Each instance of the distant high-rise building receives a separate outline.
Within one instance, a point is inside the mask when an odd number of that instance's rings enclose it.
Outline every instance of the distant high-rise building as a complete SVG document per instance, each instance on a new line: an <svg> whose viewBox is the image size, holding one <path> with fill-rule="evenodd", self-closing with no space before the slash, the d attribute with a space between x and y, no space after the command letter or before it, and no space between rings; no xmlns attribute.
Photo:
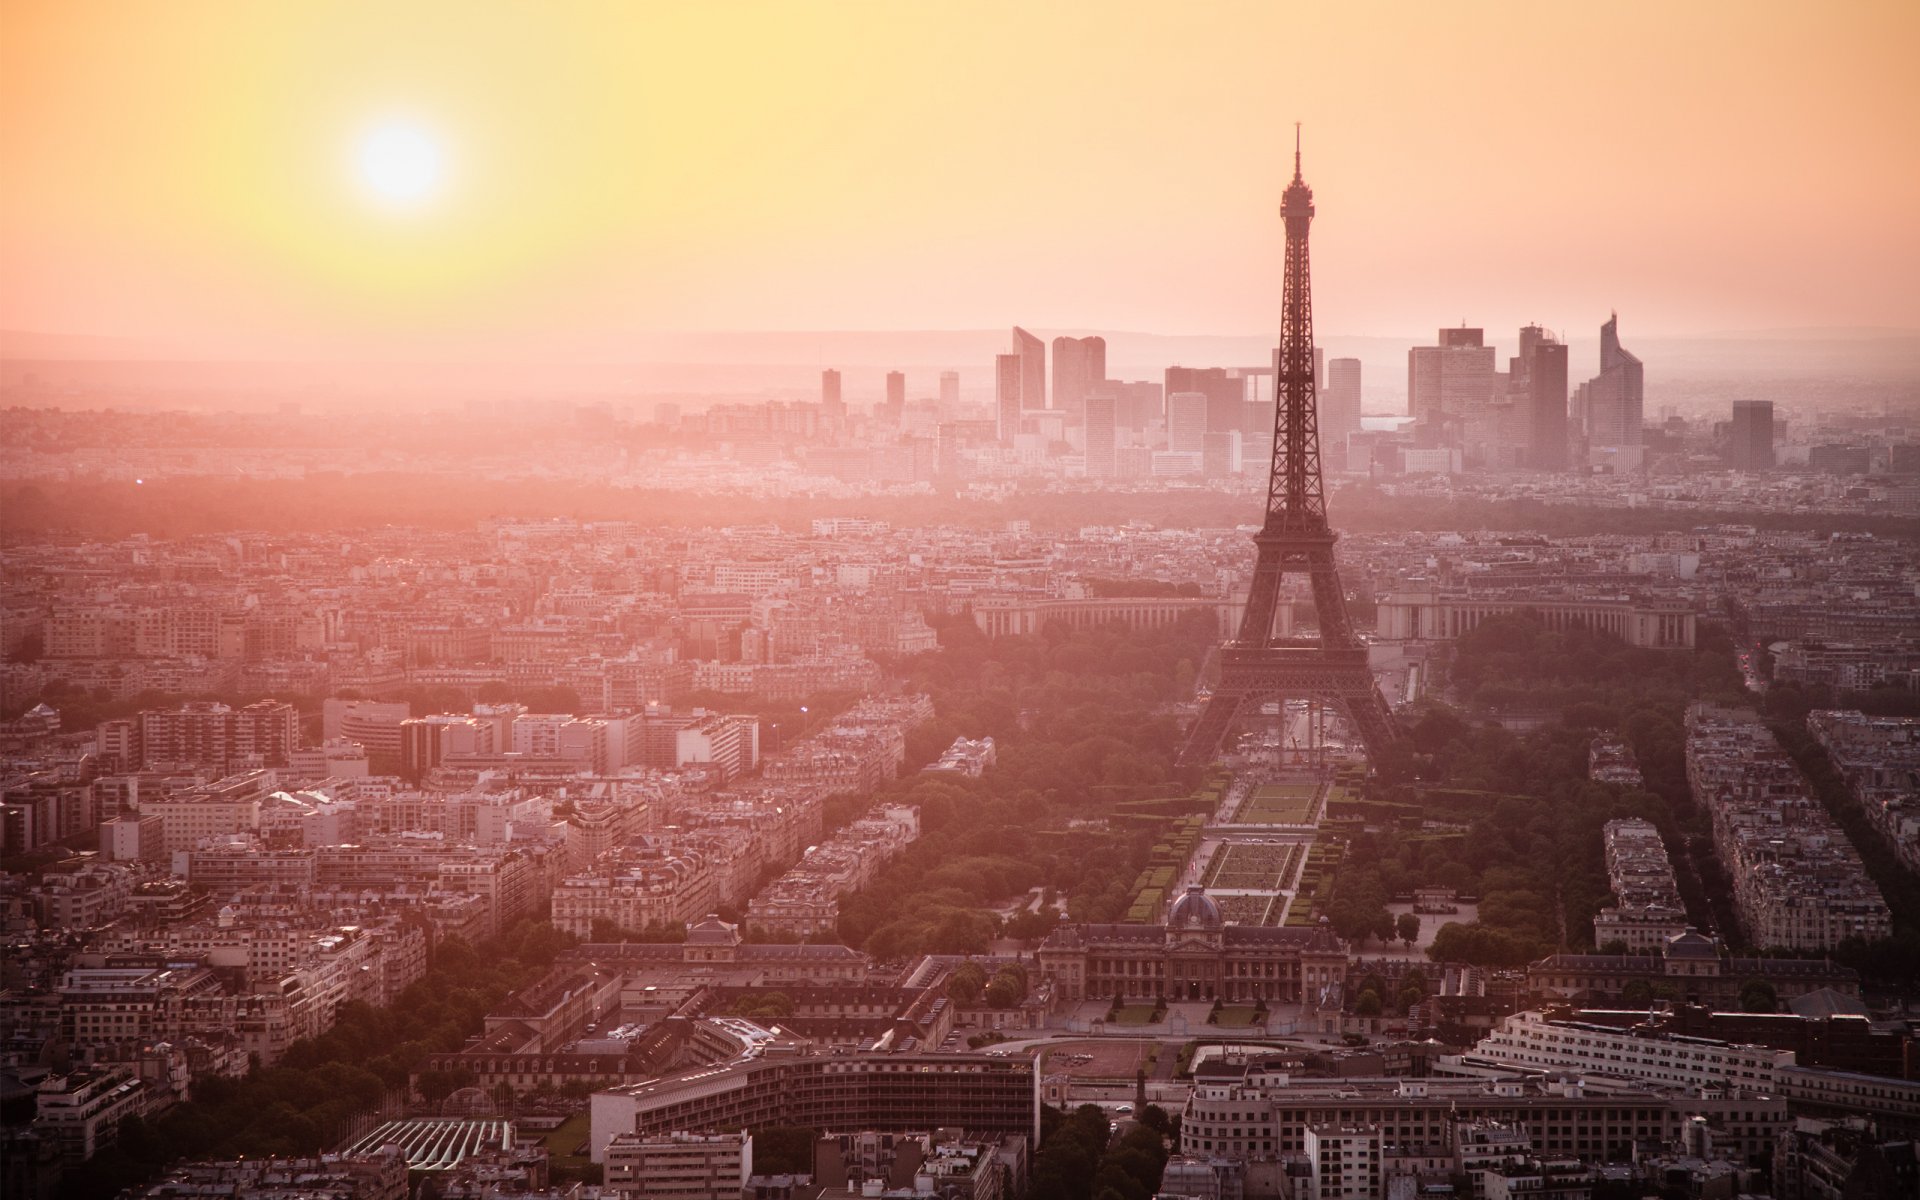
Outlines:
<svg viewBox="0 0 1920 1200"><path fill-rule="evenodd" d="M1207 396L1207 430L1218 432L1243 429L1246 418L1246 379L1223 368L1191 368L1173 365L1165 370L1165 394L1169 399L1169 418L1171 422L1171 397L1183 393L1198 393Z"/></svg>
<svg viewBox="0 0 1920 1200"><path fill-rule="evenodd" d="M1408 382L1409 412L1418 425L1438 429L1476 412L1491 401L1496 375L1495 349L1485 345L1483 328L1464 327L1440 329L1436 345L1410 348Z"/></svg>
<svg viewBox="0 0 1920 1200"><path fill-rule="evenodd" d="M1773 441L1773 404L1769 401L1735 400L1732 405L1732 421L1729 463L1735 470L1760 471L1771 469L1775 464Z"/></svg>
<svg viewBox="0 0 1920 1200"><path fill-rule="evenodd" d="M1639 358L1620 347L1616 313L1601 327L1600 374L1588 383L1586 402L1586 433L1590 451L1641 446L1644 408L1644 368Z"/></svg>
<svg viewBox="0 0 1920 1200"><path fill-rule="evenodd" d="M1241 472L1242 435L1239 430L1208 431L1203 435L1202 474L1208 478L1221 478Z"/></svg>
<svg viewBox="0 0 1920 1200"><path fill-rule="evenodd" d="M1852 445L1840 443L1831 443L1810 447L1807 466L1814 471L1838 474L1867 474L1871 467L1871 454L1869 448L1863 445Z"/></svg>
<svg viewBox="0 0 1920 1200"><path fill-rule="evenodd" d="M889 371L885 379L885 399L879 411L880 418L888 424L897 425L901 422L906 402L906 377L902 371Z"/></svg>
<svg viewBox="0 0 1920 1200"><path fill-rule="evenodd" d="M1085 472L1089 478L1112 478L1116 470L1116 401L1111 395L1088 395L1084 400Z"/></svg>
<svg viewBox="0 0 1920 1200"><path fill-rule="evenodd" d="M942 415L952 416L960 401L960 379L958 371L948 370L940 372L939 381L939 400Z"/></svg>
<svg viewBox="0 0 1920 1200"><path fill-rule="evenodd" d="M1037 410L1047 408L1046 371L1046 346L1040 339L1017 326L1012 329L1012 352L1019 360L1019 383L1021 407L1026 410Z"/></svg>
<svg viewBox="0 0 1920 1200"><path fill-rule="evenodd" d="M1203 452L1208 425L1209 397L1203 392L1184 391L1170 394L1167 400L1168 449L1175 452L1199 454Z"/></svg>
<svg viewBox="0 0 1920 1200"><path fill-rule="evenodd" d="M1344 448L1347 437L1361 429L1361 395L1362 365L1360 359L1343 357L1330 360L1326 365L1327 383L1319 392L1318 428L1323 455L1331 448ZM1337 458L1343 465L1345 458Z"/></svg>
<svg viewBox="0 0 1920 1200"><path fill-rule="evenodd" d="M996 428L998 441L1009 445L1019 431L1022 412L1022 360L1019 354L996 355Z"/></svg>
<svg viewBox="0 0 1920 1200"><path fill-rule="evenodd" d="M663 401L654 404L654 423L669 429L677 428L680 423L682 414L680 405L672 402Z"/></svg>
<svg viewBox="0 0 1920 1200"><path fill-rule="evenodd" d="M1093 394L1111 396L1115 401L1115 422L1117 427L1132 430L1142 430L1163 411L1163 384L1151 381L1121 381L1108 379L1103 381Z"/></svg>
<svg viewBox="0 0 1920 1200"><path fill-rule="evenodd" d="M1081 338L1062 336L1053 340L1053 407L1066 411L1070 421L1077 421L1082 415L1086 398L1106 379L1106 342L1098 335Z"/></svg>
<svg viewBox="0 0 1920 1200"><path fill-rule="evenodd" d="M1543 470L1561 471L1567 468L1568 361L1567 346L1541 327L1532 324L1520 330L1520 354L1514 361L1514 388L1525 408L1527 436L1527 465Z"/></svg>
<svg viewBox="0 0 1920 1200"><path fill-rule="evenodd" d="M837 369L827 369L822 371L821 382L821 402L826 415L830 417L844 416L845 410L842 397L841 374Z"/></svg>

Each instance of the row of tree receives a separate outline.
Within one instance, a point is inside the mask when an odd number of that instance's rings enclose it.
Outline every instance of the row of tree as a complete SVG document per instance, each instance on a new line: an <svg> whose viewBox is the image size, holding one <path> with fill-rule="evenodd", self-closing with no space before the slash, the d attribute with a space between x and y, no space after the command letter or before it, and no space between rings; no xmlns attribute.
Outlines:
<svg viewBox="0 0 1920 1200"><path fill-rule="evenodd" d="M1012 1008L1026 998L1029 988L1029 975L1025 966L1017 962L1003 964L990 979L981 963L969 960L956 968L948 980L947 995L961 1006L972 1006L983 1002L990 1007L998 1009Z"/></svg>
<svg viewBox="0 0 1920 1200"><path fill-rule="evenodd" d="M1039 636L989 639L965 616L940 624L941 650L898 664L909 688L933 695L937 718L918 734L923 746L943 748L957 736L994 738L998 763L978 779L912 776L883 791L881 798L920 806L922 835L865 888L842 899L838 928L842 940L886 960L924 952L983 954L996 936L1042 939L1062 915L1051 902L1001 920L995 909L1039 887L1064 898L1068 919L1119 920L1131 902L1130 883L1143 866L1164 817L1130 817L1117 807L1127 801L1184 792L1173 767L1181 731L1168 710L1217 636L1209 619L1199 615L1165 629L1136 632L1117 626L1075 631L1053 624Z"/></svg>
<svg viewBox="0 0 1920 1200"><path fill-rule="evenodd" d="M244 529L274 532L366 529L398 524L431 529L471 530L476 512L630 522L649 528L768 524L803 531L813 519L838 516L877 518L901 526L968 526L986 530L1019 518L1042 528L1067 530L1139 520L1163 527L1223 529L1249 517L1244 496L1212 491L1168 492L1058 491L1049 480L1020 481L1010 493L983 500L944 488L928 494L871 498L753 497L640 489L560 480L513 480L390 472L315 472L296 480L195 477L155 480L136 487L129 481L28 481L0 487L0 535L20 540L64 532L109 539L140 533L163 539ZM1562 536L1680 531L1715 523L1737 523L1775 529L1859 532L1910 538L1920 536L1920 523L1908 517L1859 514L1708 511L1651 506L1631 509L1545 504L1539 501L1393 496L1372 485L1337 487L1330 503L1342 528L1351 532L1511 530Z"/></svg>
<svg viewBox="0 0 1920 1200"><path fill-rule="evenodd" d="M1446 680L1465 709L1429 700L1409 717L1412 769L1421 781L1378 788L1380 798L1410 805L1402 819L1374 820L1352 839L1327 912L1338 933L1357 941L1401 932L1387 916L1386 899L1422 887L1447 887L1478 900L1476 919L1443 925L1428 953L1435 959L1496 967L1521 965L1557 948L1591 944L1591 918L1609 899L1601 828L1611 819L1640 816L1661 829L1696 921L1707 924L1709 906L1685 852L1703 823L1685 780L1684 712L1694 698L1736 701L1744 694L1732 641L1723 629L1706 624L1693 651L1649 651L1588 630L1550 631L1537 615L1524 612L1485 621L1454 643ZM1601 734L1620 736L1634 752L1645 781L1639 789L1588 780L1588 747ZM1471 715L1475 709L1545 714L1546 722L1524 733ZM1381 995L1384 1008L1398 998Z"/></svg>
<svg viewBox="0 0 1920 1200"><path fill-rule="evenodd" d="M1033 1162L1029 1194L1064 1200L1150 1200L1159 1185L1168 1155L1165 1143L1169 1127L1165 1113L1149 1106L1160 1120L1151 1124L1145 1111L1137 1121L1126 1122L1124 1131L1114 1131L1103 1109L1089 1103L1067 1115L1049 1106L1043 1112L1043 1137Z"/></svg>

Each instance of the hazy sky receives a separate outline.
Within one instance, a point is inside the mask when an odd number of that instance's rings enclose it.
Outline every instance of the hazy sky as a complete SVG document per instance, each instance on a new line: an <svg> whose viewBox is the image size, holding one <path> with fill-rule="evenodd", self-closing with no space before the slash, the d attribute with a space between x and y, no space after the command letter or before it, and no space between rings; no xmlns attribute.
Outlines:
<svg viewBox="0 0 1920 1200"><path fill-rule="evenodd" d="M623 335L662 329L940 329L1011 325L1259 335L1277 327L1280 192L1290 172L1294 120L1305 122L1306 170L1321 212L1313 232L1317 326L1327 334L1412 334L1464 320L1505 332L1527 320L1587 332L1613 308L1640 335L1794 326L1920 326L1920 3L1380 3L817 3L221 3L0 3L0 328L129 336L217 354L618 356Z"/></svg>

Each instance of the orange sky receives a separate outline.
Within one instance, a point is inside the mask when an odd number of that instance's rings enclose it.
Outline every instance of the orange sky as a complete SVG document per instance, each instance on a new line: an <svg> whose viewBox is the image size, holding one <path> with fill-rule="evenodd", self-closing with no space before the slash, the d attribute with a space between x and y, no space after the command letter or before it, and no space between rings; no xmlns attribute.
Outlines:
<svg viewBox="0 0 1920 1200"><path fill-rule="evenodd" d="M659 329L938 329L1011 325L1258 335L1277 325L1279 226L1275 211L1298 118L1321 213L1313 232L1318 327L1326 334L1416 334L1462 320L1505 331L1527 320L1586 331L1616 307L1636 334L1858 324L1920 328L1920 3L1325 4L859 3L228 3L0 3L0 328L117 335L213 354L617 356L624 335ZM434 200L402 213L370 200L351 167L356 137L398 117L438 137L448 172Z"/></svg>

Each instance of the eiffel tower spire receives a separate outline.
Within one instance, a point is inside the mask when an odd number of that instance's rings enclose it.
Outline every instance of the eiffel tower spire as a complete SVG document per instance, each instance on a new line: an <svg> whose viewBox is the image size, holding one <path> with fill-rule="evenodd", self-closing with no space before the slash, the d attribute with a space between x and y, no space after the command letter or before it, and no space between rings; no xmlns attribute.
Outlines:
<svg viewBox="0 0 1920 1200"><path fill-rule="evenodd" d="M1315 212L1312 192L1303 179L1297 124L1294 177L1284 193L1280 211L1286 228L1280 347L1277 358L1275 427L1264 521L1255 538L1256 564L1237 636L1221 649L1221 680L1189 735L1181 761L1198 763L1217 751L1233 723L1244 709L1287 698L1320 700L1338 709L1375 755L1401 736L1367 664L1367 650L1351 626L1333 552L1336 535L1328 522L1318 443L1308 235ZM1273 628L1283 576L1290 572L1308 575L1319 627L1319 638L1274 638Z"/></svg>

